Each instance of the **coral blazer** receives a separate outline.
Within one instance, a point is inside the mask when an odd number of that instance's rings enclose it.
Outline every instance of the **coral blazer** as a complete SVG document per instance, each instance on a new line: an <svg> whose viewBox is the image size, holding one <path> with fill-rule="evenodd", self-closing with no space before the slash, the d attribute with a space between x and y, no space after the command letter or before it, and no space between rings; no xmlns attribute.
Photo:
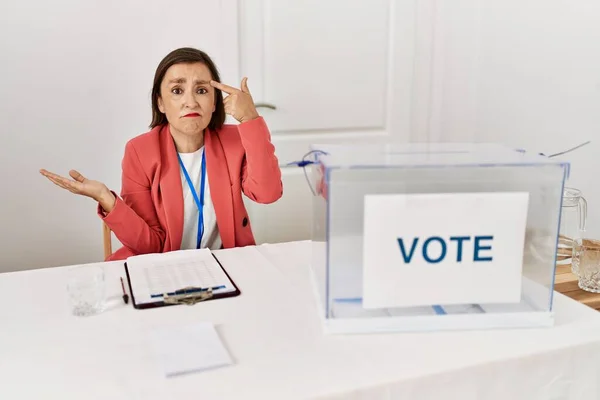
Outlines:
<svg viewBox="0 0 600 400"><path fill-rule="evenodd" d="M108 215L98 204L98 214L124 246L108 257L107 260L121 260L133 255L166 252L180 249L183 231L184 207L180 168L176 149L167 123L132 139L127 143L122 163L122 182L121 197L116 195L116 205ZM255 241L242 197L242 192L253 201L266 204L278 200L283 192L281 173L266 123L261 116L253 120L237 125L225 125L217 132L206 129L204 139L208 179L219 231L224 248L254 245Z"/></svg>

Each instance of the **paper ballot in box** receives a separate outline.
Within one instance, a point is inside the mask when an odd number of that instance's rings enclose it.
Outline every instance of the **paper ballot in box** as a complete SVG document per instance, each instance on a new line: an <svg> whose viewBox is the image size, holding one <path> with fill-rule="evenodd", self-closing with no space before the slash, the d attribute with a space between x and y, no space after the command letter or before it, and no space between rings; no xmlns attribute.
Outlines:
<svg viewBox="0 0 600 400"><path fill-rule="evenodd" d="M552 300L556 252L563 185L569 171L568 163L517 151L497 144L410 144L406 145L336 145L312 146L314 161L310 180L313 191L313 252L311 271L319 307L326 331L334 333L530 327L553 325Z"/></svg>

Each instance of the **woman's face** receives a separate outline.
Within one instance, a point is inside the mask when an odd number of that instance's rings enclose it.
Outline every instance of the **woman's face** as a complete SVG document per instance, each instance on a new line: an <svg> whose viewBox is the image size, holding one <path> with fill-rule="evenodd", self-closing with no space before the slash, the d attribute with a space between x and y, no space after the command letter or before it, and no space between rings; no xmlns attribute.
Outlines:
<svg viewBox="0 0 600 400"><path fill-rule="evenodd" d="M215 90L210 84L212 77L208 68L203 63L194 63L190 64L175 64L168 69L162 81L158 105L160 111L165 114L172 131L187 135L196 135L201 133L208 125L215 110Z"/></svg>

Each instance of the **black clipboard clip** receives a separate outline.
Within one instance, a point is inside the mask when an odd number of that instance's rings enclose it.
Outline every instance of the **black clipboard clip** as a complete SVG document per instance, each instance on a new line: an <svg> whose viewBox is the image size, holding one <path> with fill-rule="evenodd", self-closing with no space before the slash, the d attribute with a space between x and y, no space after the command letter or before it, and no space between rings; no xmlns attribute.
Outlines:
<svg viewBox="0 0 600 400"><path fill-rule="evenodd" d="M205 289L201 289L193 287L187 287L170 294L169 293L165 293L162 295L164 304L168 304L173 305L180 304L193 305L200 302L207 300L213 297L213 293L212 288Z"/></svg>

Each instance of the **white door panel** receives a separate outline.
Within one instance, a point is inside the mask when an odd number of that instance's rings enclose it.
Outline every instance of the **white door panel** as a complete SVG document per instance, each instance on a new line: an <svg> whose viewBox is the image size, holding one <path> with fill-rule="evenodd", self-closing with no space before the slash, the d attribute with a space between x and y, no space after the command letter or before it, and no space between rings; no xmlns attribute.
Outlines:
<svg viewBox="0 0 600 400"><path fill-rule="evenodd" d="M313 0L277 0L267 2L267 18L264 34L264 98L277 106L277 112L270 116L269 123L273 130L278 132L303 131L316 132L334 129L384 128L386 83L389 8L389 0L366 1L360 0L331 1Z"/></svg>
<svg viewBox="0 0 600 400"><path fill-rule="evenodd" d="M296 160L304 154L311 143L352 143L363 140L408 141L410 137L411 83L413 73L415 0L396 2L388 0L360 1L337 0L300 2L293 0L240 0L240 75L249 77L249 86L261 114L265 118L272 133L277 154L282 164Z"/></svg>

